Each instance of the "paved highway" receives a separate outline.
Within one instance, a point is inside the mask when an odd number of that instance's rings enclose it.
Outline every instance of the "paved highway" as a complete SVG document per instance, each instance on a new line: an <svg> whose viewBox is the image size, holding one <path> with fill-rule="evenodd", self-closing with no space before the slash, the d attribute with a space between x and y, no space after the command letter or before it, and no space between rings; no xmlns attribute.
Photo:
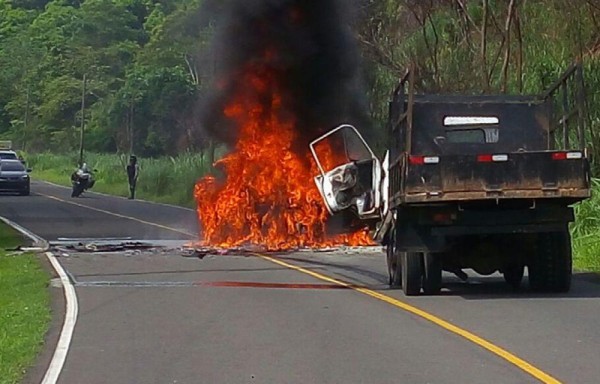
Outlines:
<svg viewBox="0 0 600 384"><path fill-rule="evenodd" d="M66 384L97 383L523 383L535 382L600 383L600 280L590 274L576 274L571 293L563 295L535 295L528 292L512 293L498 277L472 279L466 284L446 275L442 296L406 298L399 290L387 290L384 258L377 248L328 252L300 252L277 255L234 255L187 257L177 249L106 253L70 252L57 258L75 286L79 311L73 337L58 382ZM38 182L32 185L32 197L0 196L0 214L46 239L124 237L162 244L158 240L189 241L198 232L194 211L95 194L71 200L68 189ZM55 321L44 353L25 381L39 383L49 363L62 322ZM54 291L56 318L64 310L57 287Z"/></svg>

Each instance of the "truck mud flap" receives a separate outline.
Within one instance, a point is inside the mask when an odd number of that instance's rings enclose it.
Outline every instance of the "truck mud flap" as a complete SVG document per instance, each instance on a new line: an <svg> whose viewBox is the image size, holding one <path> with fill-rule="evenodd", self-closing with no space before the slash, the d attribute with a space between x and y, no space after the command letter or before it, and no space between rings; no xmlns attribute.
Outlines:
<svg viewBox="0 0 600 384"><path fill-rule="evenodd" d="M387 243L386 236L389 231L393 228L394 224L394 215L392 211L388 211L384 217L380 226L376 230L373 237L374 241L381 243L385 246Z"/></svg>

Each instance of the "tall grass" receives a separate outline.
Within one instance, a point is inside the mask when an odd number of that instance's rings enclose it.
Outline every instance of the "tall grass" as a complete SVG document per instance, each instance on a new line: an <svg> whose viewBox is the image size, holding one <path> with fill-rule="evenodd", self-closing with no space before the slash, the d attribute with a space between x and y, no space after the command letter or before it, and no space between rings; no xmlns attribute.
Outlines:
<svg viewBox="0 0 600 384"><path fill-rule="evenodd" d="M593 190L591 198L576 205L575 209L576 221L571 225L572 239L575 257L574 264L576 268L588 270L600 271L600 193L600 179L592 179Z"/></svg>
<svg viewBox="0 0 600 384"><path fill-rule="evenodd" d="M136 197L153 201L173 204L190 207L194 206L193 195L193 189L196 181L212 171L212 165L208 163L206 156L194 153L184 153L176 157L166 157L153 159L147 158L138 158L140 170L136 193ZM128 155L86 153L85 160L89 167L95 170L96 183L93 189L98 192L102 192L122 196L128 196L128 184L126 170ZM49 181L64 185L70 185L70 175L76 168L78 154L62 155L47 153L27 155L28 166L33 169L32 177Z"/></svg>

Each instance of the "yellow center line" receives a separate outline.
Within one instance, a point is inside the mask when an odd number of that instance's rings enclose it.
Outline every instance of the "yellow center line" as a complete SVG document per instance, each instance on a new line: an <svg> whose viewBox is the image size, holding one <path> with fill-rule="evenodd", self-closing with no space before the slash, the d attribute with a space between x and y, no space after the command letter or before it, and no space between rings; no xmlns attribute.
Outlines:
<svg viewBox="0 0 600 384"><path fill-rule="evenodd" d="M471 332L457 326L423 310L391 297L367 288L359 287L349 283L300 267L269 256L258 254L254 254L258 257L265 260L297 271L327 282L345 287L382 301L427 320L444 329L461 337L466 339L500 357L542 382L549 384L560 384L560 381L524 360L504 349Z"/></svg>
<svg viewBox="0 0 600 384"><path fill-rule="evenodd" d="M195 237L198 235L189 232L177 229L163 225L143 220L133 217L124 215L101 209L92 207L82 204L77 203L70 201L65 200L54 196L39 193L39 195L43 196L47 198L88 209L99 212L126 219L135 221L144 224L160 228L166 230L175 232L189 236Z"/></svg>

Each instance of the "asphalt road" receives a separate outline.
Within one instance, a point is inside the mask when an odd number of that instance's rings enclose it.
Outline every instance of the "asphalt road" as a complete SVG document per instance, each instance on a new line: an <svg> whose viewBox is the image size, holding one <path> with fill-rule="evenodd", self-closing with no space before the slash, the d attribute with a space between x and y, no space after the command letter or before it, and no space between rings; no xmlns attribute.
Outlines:
<svg viewBox="0 0 600 384"><path fill-rule="evenodd" d="M61 187L39 182L32 182L32 196L22 196L0 195L0 215L16 222L47 240L56 240L60 238L84 238L129 237L146 240L167 239L188 239L195 238L198 232L197 217L193 210L121 198L86 192L79 198L70 198L70 188Z"/></svg>
<svg viewBox="0 0 600 384"><path fill-rule="evenodd" d="M186 258L177 250L155 249L147 252L103 253L71 253L58 259L71 276L78 296L79 314L68 356L58 383L460 383L517 383L540 382L532 372L541 372L547 382L580 383L600 383L600 285L597 278L578 273L571 292L565 295L534 295L528 292L512 293L498 277L474 278L467 284L445 275L445 288L441 296L406 298L401 291L387 289L384 256L376 249L289 253L270 257L224 255ZM92 194L80 199L70 199L66 189L35 183L31 197L0 196L0 214L47 239L86 237L128 237L146 240L188 240L197 230L194 211ZM465 338L468 331L511 354L504 359ZM422 317L431 315L461 328L453 333ZM339 281L352 283L353 289L340 289ZM420 316L409 312L414 307L425 311ZM519 361L527 362L540 371L524 366Z"/></svg>

